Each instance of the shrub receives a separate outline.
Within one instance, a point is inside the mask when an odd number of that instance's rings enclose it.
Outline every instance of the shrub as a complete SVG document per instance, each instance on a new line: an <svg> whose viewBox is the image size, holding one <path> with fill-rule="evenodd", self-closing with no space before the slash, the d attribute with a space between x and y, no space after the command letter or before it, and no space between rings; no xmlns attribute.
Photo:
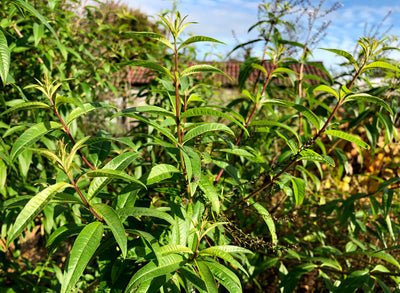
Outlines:
<svg viewBox="0 0 400 293"><path fill-rule="evenodd" d="M39 24L29 17L35 43L29 49L40 48L40 34L54 34L45 41L54 45L41 51L55 66L46 67L45 62L36 69L44 76L34 83L24 75L21 66L9 66L25 61L15 56L22 46L17 40L0 32L0 76L3 82L2 122L0 191L2 195L2 262L5 267L0 279L1 286L24 290L69 292L77 288L85 291L164 292L216 292L226 290L230 292L278 290L293 292L296 288L351 292L357 289L390 291L398 287L400 266L397 260L398 213L398 161L386 162L383 154L395 150L382 147L382 143L391 146L398 138L395 126L399 105L396 80L399 76L399 65L379 58L385 40L360 39L361 52L358 57L334 48L326 50L344 57L353 70L349 80L333 79L314 86L305 85L302 95L297 95L295 90L279 88L272 82L277 79L296 79L297 73L287 67L293 61L283 57L285 42L276 38L267 51L274 68L268 72L254 57L244 62L239 79L245 89L251 70L260 71L260 80L254 91L243 89L239 97L225 106L210 104L198 91L199 86L195 81L201 73L227 74L208 64L186 66L179 63L181 50L197 42L219 42L206 36L193 36L182 41L182 33L189 23L178 13L160 19L171 40L156 32L131 32L132 39L148 38L167 48L166 63L147 60L132 60L119 63L118 67L139 66L149 68L158 75L157 104L125 108L113 114L110 120L123 116L139 122L133 132L118 138L99 129L96 136L85 136L91 130L80 126L79 120L101 108L116 108L104 102L95 102L80 95L86 90L96 93L102 89L95 85L82 87L83 92L70 84L66 70L71 70L77 85L81 82L78 68L69 68L71 54L77 58L82 57L63 40L35 8L20 0L4 3L11 22L3 27L7 33L14 27L10 17L17 12L12 4L39 19ZM389 83L362 89L357 80L368 80L370 71L378 68L386 72ZM42 240L48 251L36 250L36 260L31 254L37 246L43 248ZM58 53L68 56L61 64L57 63ZM28 64L38 57L30 51ZM376 167L375 155L385 164ZM108 84L102 79L101 86Z"/></svg>

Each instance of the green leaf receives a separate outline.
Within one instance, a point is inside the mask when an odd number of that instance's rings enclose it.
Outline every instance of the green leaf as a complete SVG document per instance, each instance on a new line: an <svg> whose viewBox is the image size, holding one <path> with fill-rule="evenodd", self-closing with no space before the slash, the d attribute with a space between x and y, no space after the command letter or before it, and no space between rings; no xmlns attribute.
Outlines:
<svg viewBox="0 0 400 293"><path fill-rule="evenodd" d="M320 120L317 115L310 110L303 106L299 104L292 103L287 101L270 99L269 100L265 100L264 99L263 104L269 104L274 105L287 107L291 107L302 113L314 126L318 131L320 128Z"/></svg>
<svg viewBox="0 0 400 293"><path fill-rule="evenodd" d="M201 64L203 65L194 65L190 67L187 68L181 72L181 77L199 73L206 72L212 72L216 73L221 74L227 77L231 80L232 80L230 76L225 73L221 70L213 66L205 64Z"/></svg>
<svg viewBox="0 0 400 293"><path fill-rule="evenodd" d="M185 246L177 244L170 244L160 247L160 250L163 256L164 255L178 253L188 253L193 254L193 251L189 248Z"/></svg>
<svg viewBox="0 0 400 293"><path fill-rule="evenodd" d="M180 51L181 48L185 47L190 44L198 42L212 42L216 43L225 44L226 46L226 44L222 42L212 38L203 36L195 36L188 38L188 39L181 43L177 50L178 51Z"/></svg>
<svg viewBox="0 0 400 293"><path fill-rule="evenodd" d="M208 293L218 293L218 289L213 275L206 262L203 262L199 260L195 262L197 263L196 264L200 275L205 284L206 288Z"/></svg>
<svg viewBox="0 0 400 293"><path fill-rule="evenodd" d="M118 210L117 212L121 217L126 216L149 216L159 218L164 220L170 223L171 225L175 225L175 220L168 213L151 208L137 207L125 207L123 208Z"/></svg>
<svg viewBox="0 0 400 293"><path fill-rule="evenodd" d="M62 279L61 293L71 292L82 274L93 255L98 247L99 247L103 232L103 227L102 223L98 222L92 222L85 227L79 234L75 241L69 256L64 274L63 281Z"/></svg>
<svg viewBox="0 0 400 293"><path fill-rule="evenodd" d="M127 35L132 35L133 37L140 36L148 37L156 40L162 43L173 50L174 50L174 48L170 41L163 36L159 34L151 32L135 32L131 31L133 32L128 32Z"/></svg>
<svg viewBox="0 0 400 293"><path fill-rule="evenodd" d="M355 271L348 275L333 292L335 293L346 292L355 292L357 288L361 287L368 281L370 277L369 272L368 270L364 270L362 271Z"/></svg>
<svg viewBox="0 0 400 293"><path fill-rule="evenodd" d="M223 246L213 246L202 250L197 254L200 256L207 256L207 255L211 256L218 257L230 263L235 267L237 267L241 270L248 276L248 274L244 269L240 263L234 259L232 255L229 253L250 253L252 252L246 249L234 246L225 245Z"/></svg>
<svg viewBox="0 0 400 293"><path fill-rule="evenodd" d="M61 243L62 243L68 239L68 238L79 234L85 226L85 225L82 224L70 223L56 229L49 237L46 242L46 247L48 247L49 254L51 254L59 247L61 247Z"/></svg>
<svg viewBox="0 0 400 293"><path fill-rule="evenodd" d="M272 245L276 246L278 242L278 238L277 236L275 223L272 217L266 208L265 208L261 205L259 203L255 202L253 198L249 199L249 204L256 209L258 213L262 216L268 228L271 235L271 236Z"/></svg>
<svg viewBox="0 0 400 293"><path fill-rule="evenodd" d="M163 180L168 179L172 177L174 173L180 173L180 170L175 167L175 166L167 164L158 164L152 168L147 176L146 181L146 185L149 185L157 183Z"/></svg>
<svg viewBox="0 0 400 293"><path fill-rule="evenodd" d="M276 68L272 73L272 74L279 73L289 73L293 74L298 75L298 73L288 68L278 67L280 68Z"/></svg>
<svg viewBox="0 0 400 293"><path fill-rule="evenodd" d="M189 131L188 131L184 137L183 143L184 143L196 137L205 133L210 132L222 131L232 135L233 136L235 136L234 133L230 128L223 124L217 123L205 123L195 127Z"/></svg>
<svg viewBox="0 0 400 293"><path fill-rule="evenodd" d="M357 72L358 70L358 66L356 61L353 56L349 53L345 51L337 49L329 49L321 48L321 49L332 52L336 54L344 57L353 65L356 70Z"/></svg>
<svg viewBox="0 0 400 293"><path fill-rule="evenodd" d="M136 106L138 107L133 107L125 109L120 112L122 116L125 114L133 113L137 112L154 114L163 116L175 118L176 116L174 113L163 108L156 106Z"/></svg>
<svg viewBox="0 0 400 293"><path fill-rule="evenodd" d="M127 293L134 292L138 285L152 279L156 278L156 277L169 274L169 273L177 271L181 267L183 267L186 262L184 258L179 255L173 254L171 255L167 255L162 258L162 262L158 267L154 261L147 264L136 272L130 280L126 288L125 292Z"/></svg>
<svg viewBox="0 0 400 293"><path fill-rule="evenodd" d="M32 6L28 3L22 0L11 0L11 2L13 2L18 6L26 10L36 17L49 29L56 39L58 42L59 40L58 36L54 30L49 24L43 16Z"/></svg>
<svg viewBox="0 0 400 293"><path fill-rule="evenodd" d="M200 116L215 116L219 117L224 118L234 123L244 130L247 135L248 135L248 131L247 130L243 125L243 124L234 118L220 111L208 108L191 108L184 112L181 116L182 119L185 118Z"/></svg>
<svg viewBox="0 0 400 293"><path fill-rule="evenodd" d="M149 61L135 60L131 61L129 61L121 63L120 63L117 65L123 66L127 65L141 67L147 68L155 71L163 75L165 75L171 78L172 79L174 79L174 77L170 71L165 67L161 65L156 62Z"/></svg>
<svg viewBox="0 0 400 293"><path fill-rule="evenodd" d="M367 94L362 93L360 94L354 94L348 95L344 101L344 102L355 101L364 101L369 102L380 105L381 106L391 114L393 115L393 111L385 101L377 97Z"/></svg>
<svg viewBox="0 0 400 293"><path fill-rule="evenodd" d="M6 86L7 83L10 65L10 51L8 46L6 37L5 36L1 30L0 31L0 76L3 82L3 86Z"/></svg>
<svg viewBox="0 0 400 293"><path fill-rule="evenodd" d="M114 170L118 170L120 171L127 167L130 163L139 157L141 153L135 152L126 152L114 158L104 166L104 169ZM111 180L111 178L100 177L96 177L91 183L88 190L87 196L89 201L103 189Z"/></svg>
<svg viewBox="0 0 400 293"><path fill-rule="evenodd" d="M86 176L94 178L97 177L104 177L114 179L119 179L137 183L147 189L146 185L139 180L127 174L123 171L118 170L106 169L102 168L104 169L100 169L89 171L85 174Z"/></svg>
<svg viewBox="0 0 400 293"><path fill-rule="evenodd" d="M98 203L93 205L93 207L97 213L101 216L110 228L122 252L123 258L126 258L127 250L127 237L125 233L124 227L116 211L111 207L105 204Z"/></svg>
<svg viewBox="0 0 400 293"><path fill-rule="evenodd" d="M365 149L369 149L370 147L369 145L353 135L347 133L342 131L336 130L327 130L324 132L326 135L330 135L341 138L342 139L355 143L356 145Z"/></svg>
<svg viewBox="0 0 400 293"><path fill-rule="evenodd" d="M314 161L325 163L335 167L335 163L333 159L329 156L325 155L321 155L310 149L305 149L300 152L300 158L299 156L298 160L303 160Z"/></svg>
<svg viewBox="0 0 400 293"><path fill-rule="evenodd" d="M30 223L43 209L50 201L55 194L61 190L72 185L63 182L59 182L46 188L31 198L18 215L11 229L8 234L6 246L8 247L9 244L19 236L19 235Z"/></svg>
<svg viewBox="0 0 400 293"><path fill-rule="evenodd" d="M208 261L203 261L206 263L216 279L231 293L239 293L243 292L239 278L237 277L235 273L234 273L225 266L213 260L206 260Z"/></svg>
<svg viewBox="0 0 400 293"><path fill-rule="evenodd" d="M26 130L15 142L12 149L10 153L10 158L12 162L24 149L24 147L28 147L34 143L38 140L44 135L54 130L62 127L63 126L59 123L53 122L42 122L35 125Z"/></svg>
<svg viewBox="0 0 400 293"><path fill-rule="evenodd" d="M399 72L400 70L395 66L389 63L382 61L375 61L363 67L362 71L360 72L362 73L370 69L381 68L393 70Z"/></svg>
<svg viewBox="0 0 400 293"><path fill-rule="evenodd" d="M329 93L335 96L338 102L339 100L339 96L337 92L333 89L330 87L326 85L318 85L314 87L309 88L311 89L309 90L316 91L320 91Z"/></svg>
<svg viewBox="0 0 400 293"><path fill-rule="evenodd" d="M94 103L89 103L83 104L83 108L77 108L72 111L71 112L68 117L66 124L68 125L74 120L79 117L92 111L101 108L111 108L116 109L116 106L101 102L92 102Z"/></svg>
<svg viewBox="0 0 400 293"><path fill-rule="evenodd" d="M220 208L220 203L218 194L216 189L213 184L206 176L202 176L200 180L199 185L200 188L203 192L206 198L210 201L213 208L217 214L219 214Z"/></svg>
<svg viewBox="0 0 400 293"><path fill-rule="evenodd" d="M171 133L169 129L166 128L159 125L151 120L144 117L140 115L133 113L123 113L123 111L120 111L112 116L111 119L112 119L117 116L124 116L134 118L139 120L153 127L168 138L169 138L172 143L177 144L178 144L178 142L175 136Z"/></svg>
<svg viewBox="0 0 400 293"><path fill-rule="evenodd" d="M291 177L292 184L294 196L295 197L296 205L299 206L301 205L304 199L305 195L305 185L304 180L299 178L293 177Z"/></svg>
<svg viewBox="0 0 400 293"><path fill-rule="evenodd" d="M19 110L28 110L37 108L48 109L50 108L50 106L44 103L40 102L23 102L25 103L20 103L8 109L2 113L0 115L1 116L5 115L11 112Z"/></svg>
<svg viewBox="0 0 400 293"><path fill-rule="evenodd" d="M85 107L79 100L72 98L60 95L56 95L55 104L56 109L58 109L61 104L69 104L74 105L78 107L83 108Z"/></svg>
<svg viewBox="0 0 400 293"><path fill-rule="evenodd" d="M313 270L316 266L315 264L302 264L290 270L288 274L284 276L281 280L281 285L284 289L283 292L286 293L293 293L302 275L309 272ZM347 292L351 292L349 291L344 291Z"/></svg>
<svg viewBox="0 0 400 293"><path fill-rule="evenodd" d="M256 121L252 121L250 125L253 126L274 126L283 128L290 132L290 133L294 135L298 142L298 145L300 145L300 140L297 134L293 129L293 128L285 124L275 121L260 120Z"/></svg>

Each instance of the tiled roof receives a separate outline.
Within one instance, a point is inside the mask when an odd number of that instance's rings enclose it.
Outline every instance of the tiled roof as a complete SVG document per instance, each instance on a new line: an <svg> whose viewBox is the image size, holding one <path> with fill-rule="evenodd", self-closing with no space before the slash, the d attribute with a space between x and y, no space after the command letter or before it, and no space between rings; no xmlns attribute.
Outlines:
<svg viewBox="0 0 400 293"><path fill-rule="evenodd" d="M242 63L237 61L230 61L226 62L216 62L212 63L208 62L205 64L211 64L221 69L233 79L231 80L225 76L220 74L216 74L215 76L221 83L222 87L234 87L238 85L238 79L239 75L240 67ZM129 71L127 78L127 80L131 85L136 86L140 86L148 84L152 80L157 76L149 69L141 67L132 67ZM304 75L314 75L324 80L329 80L328 76L325 72L318 68L307 63L304 67ZM296 72L300 72L300 64L292 64L288 67ZM250 76L249 79L253 81L257 79L258 73L255 69ZM272 68L272 63L266 62L265 61L264 66L268 73ZM319 83L317 80L310 79L306 80L313 85ZM315 62L321 65L322 65L322 62ZM199 62L199 64L204 64L204 62ZM187 64L190 66L194 64Z"/></svg>

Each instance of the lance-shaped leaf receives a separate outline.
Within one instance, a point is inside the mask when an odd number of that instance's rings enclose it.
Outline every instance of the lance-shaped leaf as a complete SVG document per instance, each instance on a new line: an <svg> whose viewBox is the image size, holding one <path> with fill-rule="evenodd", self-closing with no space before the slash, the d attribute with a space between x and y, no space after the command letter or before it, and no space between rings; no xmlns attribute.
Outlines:
<svg viewBox="0 0 400 293"><path fill-rule="evenodd" d="M156 106L136 106L138 107L133 107L125 109L119 112L120 114L118 115L124 116L124 114L135 113L139 112L141 113L145 113L154 114L166 117L170 117L175 118L176 116L174 113L163 108Z"/></svg>
<svg viewBox="0 0 400 293"><path fill-rule="evenodd" d="M159 125L151 120L144 117L138 114L132 113L123 113L123 111L120 111L112 116L111 119L118 116L124 116L134 118L139 120L155 128L156 129L168 138L169 138L172 143L177 144L178 144L178 142L175 136L171 133L169 129L166 128Z"/></svg>
<svg viewBox="0 0 400 293"><path fill-rule="evenodd" d="M61 104L69 104L74 105L83 109L84 109L85 106L82 104L80 100L64 96L60 95L56 95L55 103L55 107L58 109Z"/></svg>
<svg viewBox="0 0 400 293"><path fill-rule="evenodd" d="M56 229L49 237L46 243L46 247L48 247L48 250L51 255L58 247L61 247L61 244L67 240L68 238L79 234L85 226L84 224L69 223Z"/></svg>
<svg viewBox="0 0 400 293"><path fill-rule="evenodd" d="M214 116L224 118L234 123L244 130L247 135L248 135L248 131L247 130L243 125L243 124L234 118L220 111L214 109L206 108L191 108L184 112L181 116L182 120L184 118L200 116Z"/></svg>
<svg viewBox="0 0 400 293"><path fill-rule="evenodd" d="M311 89L309 90L316 91L320 91L329 93L335 96L338 101L339 101L339 96L337 92L333 89L330 87L326 85L318 85L314 87L309 88Z"/></svg>
<svg viewBox="0 0 400 293"><path fill-rule="evenodd" d="M103 230L103 224L99 222L92 222L85 227L79 234L75 241L69 256L64 274L63 281L62 279L61 293L71 292L79 279L90 260L98 247L102 238Z"/></svg>
<svg viewBox="0 0 400 293"><path fill-rule="evenodd" d="M67 183L63 182L59 182L46 188L39 193L32 197L24 207L17 217L10 231L9 230L6 246L8 247L9 244L19 236L19 235L27 226L43 209L50 201L55 194L61 190L71 185Z"/></svg>
<svg viewBox="0 0 400 293"><path fill-rule="evenodd" d="M185 69L186 70L182 71L181 76L186 76L199 73L208 72L212 72L216 73L221 74L227 77L231 80L231 77L225 73L221 70L213 66L205 64L201 64L203 65L194 65Z"/></svg>
<svg viewBox="0 0 400 293"><path fill-rule="evenodd" d="M292 103L287 101L279 100L268 99L263 101L263 104L269 104L274 105L287 107L291 107L302 113L314 126L315 128L319 130L321 125L320 124L320 120L318 116L310 110L303 106L299 104Z"/></svg>
<svg viewBox="0 0 400 293"><path fill-rule="evenodd" d="M265 208L261 205L259 203L255 202L253 198L249 199L249 204L256 209L259 214L263 217L263 219L267 225L268 228L271 235L271 241L273 245L277 245L278 241L277 235L276 232L276 228L275 223L272 217L266 208Z"/></svg>
<svg viewBox="0 0 400 293"><path fill-rule="evenodd" d="M40 102L27 102L23 103L20 103L8 109L2 113L0 115L1 116L5 115L11 112L19 110L28 110L37 108L48 109L50 108L50 106L44 103Z"/></svg>
<svg viewBox="0 0 400 293"><path fill-rule="evenodd" d="M94 103L89 103L83 104L83 108L77 108L72 111L71 112L68 117L66 124L69 125L72 121L81 116L97 109L102 108L111 108L116 109L116 106L101 102L92 102Z"/></svg>
<svg viewBox="0 0 400 293"><path fill-rule="evenodd" d="M321 49L332 52L345 58L353 65L356 70L357 72L358 70L358 66L356 61L353 56L349 53L345 51L337 49L331 49L321 48Z"/></svg>
<svg viewBox="0 0 400 293"><path fill-rule="evenodd" d="M233 132L230 128L223 124L217 123L206 123L195 127L189 131L187 133L184 138L183 143L184 143L196 137L205 133L210 132L222 131L232 135L233 136L235 136Z"/></svg>
<svg viewBox="0 0 400 293"><path fill-rule="evenodd" d="M364 101L373 103L383 107L386 110L391 114L393 115L393 111L385 101L379 98L368 94L362 93L360 94L354 94L348 95L344 101L344 102L355 101Z"/></svg>
<svg viewBox="0 0 400 293"><path fill-rule="evenodd" d="M204 36L194 36L189 38L179 45L178 50L179 52L181 48L185 47L190 44L198 42L211 42L218 43L226 45L226 44L222 42L212 38Z"/></svg>
<svg viewBox="0 0 400 293"><path fill-rule="evenodd" d="M362 73L370 69L381 68L393 70L399 72L400 70L395 66L389 63L382 61L375 61L363 67L361 73Z"/></svg>
<svg viewBox="0 0 400 293"><path fill-rule="evenodd" d="M316 266L315 264L309 263L310 264L305 263L307 264L302 264L298 266L291 270L290 271L287 275L283 276L282 279L281 285L284 289L283 292L286 293L293 293L302 275L307 273L313 270ZM346 292L353 292L351 291L343 291Z"/></svg>
<svg viewBox="0 0 400 293"><path fill-rule="evenodd" d="M157 218L162 219L168 222L173 225L175 225L175 220L167 213L166 212L151 208L139 207L125 207L123 208L122 208L117 211L118 213L121 217L132 216L148 216Z"/></svg>
<svg viewBox="0 0 400 293"><path fill-rule="evenodd" d="M205 261L216 279L231 293L239 293L243 292L242 289L241 283L239 279L235 273L230 270L225 266L213 260L208 260L206 261Z"/></svg>
<svg viewBox="0 0 400 293"><path fill-rule="evenodd" d="M104 169L100 169L89 171L85 174L85 175L92 178L97 177L104 177L113 179L117 179L124 180L136 183L142 186L147 189L146 185L144 183L137 179L127 174L123 171L119 170L106 169L102 168Z"/></svg>
<svg viewBox="0 0 400 293"><path fill-rule="evenodd" d="M219 214L220 208L220 204L219 197L217 191L214 186L206 176L202 176L200 180L199 185L200 188L203 192L206 198L210 201L213 208L217 214Z"/></svg>
<svg viewBox="0 0 400 293"><path fill-rule="evenodd" d="M298 143L299 146L300 144L300 140L297 134L293 129L293 128L285 124L275 121L260 120L258 121L252 121L250 125L253 126L269 126L273 127L274 126L279 127L285 129L291 133L297 139Z"/></svg>
<svg viewBox="0 0 400 293"><path fill-rule="evenodd" d="M43 16L31 5L27 2L22 0L10 0L18 6L26 10L30 13L36 17L49 29L56 39L58 42L59 40L58 36L54 30L49 24Z"/></svg>
<svg viewBox="0 0 400 293"><path fill-rule="evenodd" d="M299 156L298 160L302 160L315 161L325 163L330 165L334 167L335 165L335 164L334 160L330 157L326 155L321 155L310 149L305 149L307 150L302 150L300 153L300 158Z"/></svg>
<svg viewBox="0 0 400 293"><path fill-rule="evenodd" d="M296 205L299 206L301 205L304 199L305 195L305 184L303 179L293 177L291 178L292 184L293 192L295 199Z"/></svg>
<svg viewBox="0 0 400 293"><path fill-rule="evenodd" d="M173 50L174 50L174 48L170 41L168 39L161 35L153 32L128 32L126 35L135 37L138 36L148 37L158 41L162 43Z"/></svg>
<svg viewBox="0 0 400 293"><path fill-rule="evenodd" d="M193 254L194 252L189 248L185 246L177 244L169 244L161 247L160 248L160 252L164 255L178 253L186 253Z"/></svg>
<svg viewBox="0 0 400 293"><path fill-rule="evenodd" d="M158 164L152 168L146 177L146 185L149 185L157 183L163 180L168 179L172 177L174 173L180 173L179 169L172 165L166 164Z"/></svg>
<svg viewBox="0 0 400 293"><path fill-rule="evenodd" d="M93 205L93 207L99 214L104 220L110 228L113 234L115 239L119 246L121 250L123 258L126 258L127 250L127 238L124 227L116 211L112 207L102 203L98 203Z"/></svg>
<svg viewBox="0 0 400 293"><path fill-rule="evenodd" d="M63 126L59 123L53 122L42 122L35 125L26 130L15 142L12 149L10 153L10 157L11 161L15 159L24 149L24 147L28 147L34 143L38 140L44 135L54 130L62 127Z"/></svg>
<svg viewBox="0 0 400 293"><path fill-rule="evenodd" d="M8 46L6 37L5 36L1 30L0 33L0 76L3 82L4 87L7 83L8 76L10 64L10 51Z"/></svg>
<svg viewBox="0 0 400 293"><path fill-rule="evenodd" d="M355 143L356 145L365 149L369 149L370 147L369 145L355 136L342 131L336 130L327 130L324 132L326 135L330 135L349 141Z"/></svg>
<svg viewBox="0 0 400 293"><path fill-rule="evenodd" d="M249 274L244 270L244 269L240 263L234 259L234 257L229 253L252 253L252 252L246 249L240 247L227 245L222 245L224 246L214 246L201 250L198 255L201 256L211 256L218 257L230 263L235 267L237 267L241 270L247 275Z"/></svg>
<svg viewBox="0 0 400 293"><path fill-rule="evenodd" d="M205 262L198 260L196 263L199 273L201 277L204 282L207 289L207 292L212 293L218 293L218 289L213 275L206 262Z"/></svg>
<svg viewBox="0 0 400 293"><path fill-rule="evenodd" d="M159 276L166 275L173 272L177 271L181 267L183 267L186 261L182 256L174 254L170 255L167 255L162 258L162 262L158 265L153 261L147 264L136 272L130 280L126 288L125 292L127 293L134 292L140 284L155 278Z"/></svg>
<svg viewBox="0 0 400 293"><path fill-rule="evenodd" d="M114 170L118 170L120 171L122 170L126 167L134 160L140 156L140 153L136 152L126 152L114 158L104 166L104 169ZM113 178L101 177L96 177L91 183L89 187L87 197L88 195L88 201L100 192L112 179Z"/></svg>
<svg viewBox="0 0 400 293"><path fill-rule="evenodd" d="M289 69L290 68L278 67L280 68L276 68L272 73L272 74L281 73L289 73L297 75L299 74L293 70Z"/></svg>
<svg viewBox="0 0 400 293"><path fill-rule="evenodd" d="M172 79L174 79L174 77L170 71L165 67L161 65L156 62L139 60L131 60L133 61L122 62L124 63L120 63L117 65L123 66L127 65L141 67L147 68L155 71L163 75L165 75L171 78Z"/></svg>

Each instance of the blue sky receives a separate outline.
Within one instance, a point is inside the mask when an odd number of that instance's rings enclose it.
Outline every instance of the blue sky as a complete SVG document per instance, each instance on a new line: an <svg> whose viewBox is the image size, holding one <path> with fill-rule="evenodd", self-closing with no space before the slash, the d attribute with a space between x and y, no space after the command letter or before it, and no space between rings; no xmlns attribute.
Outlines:
<svg viewBox="0 0 400 293"><path fill-rule="evenodd" d="M182 15L188 15L188 20L199 22L188 27L186 31L198 35L203 35L215 38L226 43L228 45L219 45L214 48L206 47L200 48L198 59L202 60L206 51L211 51L218 55L225 55L238 43L232 35L232 30L241 43L255 38L256 34L248 34L247 31L250 26L257 22L257 7L261 1L249 0L181 0L177 6ZM378 25L387 13L391 10L391 14L384 23L380 31L383 34L389 26L394 25L388 35L400 35L400 0L343 0L339 1L343 6L327 16L327 20L333 21L327 31L327 36L319 43L318 48L332 48L345 50L353 52L357 39L364 35L365 24L368 24L367 28ZM155 16L164 10L172 8L172 0L125 0L131 8L138 8L143 12ZM313 52L314 60L323 61L328 68L342 60L323 50L315 49ZM322 8L328 9L337 1L333 0L326 0ZM261 57L262 52L261 45L253 52ZM310 0L315 6L320 0Z"/></svg>

